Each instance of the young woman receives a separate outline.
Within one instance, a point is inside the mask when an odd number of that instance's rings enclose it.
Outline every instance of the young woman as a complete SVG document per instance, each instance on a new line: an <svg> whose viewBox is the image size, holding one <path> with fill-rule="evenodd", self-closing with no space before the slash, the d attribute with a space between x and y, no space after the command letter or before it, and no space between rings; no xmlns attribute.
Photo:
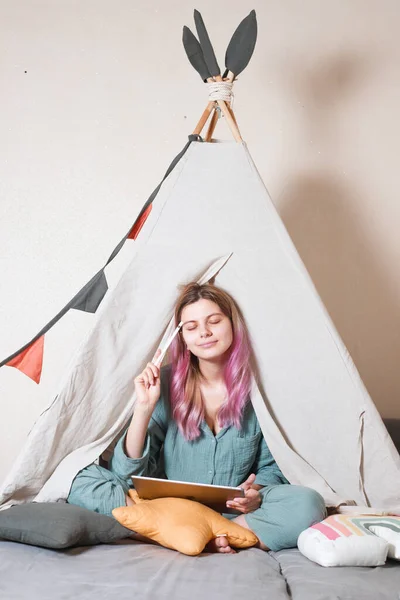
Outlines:
<svg viewBox="0 0 400 600"><path fill-rule="evenodd" d="M220 485L239 486L245 488L245 498L239 498L226 504L242 513L235 518L230 514L224 515L254 532L260 540L259 548L275 551L296 546L298 534L312 524L324 519L326 515L324 500L316 491L305 487L290 485L281 472L264 439L249 397L251 381L251 348L245 323L232 298L216 286L191 283L183 289L175 307L175 322L183 324L171 347L171 364L160 370L151 362L135 379L136 402L132 419L127 430L116 446L108 469L92 464L76 475L67 501L109 515L115 507L133 503L127 493L132 486L131 475L163 477L170 479ZM208 546L206 550L233 553L225 537L218 537Z"/></svg>

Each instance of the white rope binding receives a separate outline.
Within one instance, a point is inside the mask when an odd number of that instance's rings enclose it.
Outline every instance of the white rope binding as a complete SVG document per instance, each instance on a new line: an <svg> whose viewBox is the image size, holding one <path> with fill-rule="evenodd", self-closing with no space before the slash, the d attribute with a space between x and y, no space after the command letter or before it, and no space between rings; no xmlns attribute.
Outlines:
<svg viewBox="0 0 400 600"><path fill-rule="evenodd" d="M207 83L208 88L209 92L209 100L212 101L222 100L228 102L230 102L232 107L233 101L233 93L232 88L233 86L233 82L221 81L223 82L217 82Z"/></svg>

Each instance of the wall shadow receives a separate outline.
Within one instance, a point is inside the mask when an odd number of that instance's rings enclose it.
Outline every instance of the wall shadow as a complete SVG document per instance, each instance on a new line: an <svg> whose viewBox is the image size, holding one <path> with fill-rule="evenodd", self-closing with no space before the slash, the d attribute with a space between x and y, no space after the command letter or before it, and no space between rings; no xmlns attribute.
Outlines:
<svg viewBox="0 0 400 600"><path fill-rule="evenodd" d="M350 45L344 40L344 45L333 50L321 49L321 54L308 57L294 56L284 59L281 70L283 83L289 96L297 98L301 105L300 122L304 145L304 154L309 157L309 169L291 176L279 198L279 212L332 319L351 355L369 392L382 416L389 418L400 417L397 400L400 396L400 369L398 365L400 354L400 299L379 257L383 249L374 247L359 212L362 206L357 185L334 172L334 167L329 159L345 144L351 143L348 132L343 130L343 117L349 113L357 116L357 109L364 107L366 98L371 101L371 89L378 84L382 68L393 59L387 54L384 46ZM357 140L354 140L353 157L357 157ZM323 152L318 155L314 152L316 147Z"/></svg>
<svg viewBox="0 0 400 600"><path fill-rule="evenodd" d="M396 400L400 395L400 370L398 364L400 347L400 301L383 272L378 256L363 230L352 207L356 205L350 190L327 174L311 175L295 176L286 187L280 199L280 214L291 237L332 319L351 355L378 409L383 416L393 417Z"/></svg>

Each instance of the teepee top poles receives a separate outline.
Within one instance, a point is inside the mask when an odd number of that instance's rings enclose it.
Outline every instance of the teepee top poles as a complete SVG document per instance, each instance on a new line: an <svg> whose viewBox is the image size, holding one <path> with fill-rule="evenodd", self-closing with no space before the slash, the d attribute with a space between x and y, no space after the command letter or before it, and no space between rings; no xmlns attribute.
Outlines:
<svg viewBox="0 0 400 600"><path fill-rule="evenodd" d="M241 142L242 140L231 105L232 93L232 85L237 75L243 71L249 62L253 53L257 36L257 27L256 14L254 10L240 23L233 35L226 50L225 61L226 69L222 78L215 53L202 17L199 11L194 10L194 19L199 40L186 25L183 29L183 44L189 60L204 82L209 84L209 103L193 133L199 135L214 108L215 111L208 130L206 141L210 141L216 122L216 111L218 107L226 119L236 141Z"/></svg>

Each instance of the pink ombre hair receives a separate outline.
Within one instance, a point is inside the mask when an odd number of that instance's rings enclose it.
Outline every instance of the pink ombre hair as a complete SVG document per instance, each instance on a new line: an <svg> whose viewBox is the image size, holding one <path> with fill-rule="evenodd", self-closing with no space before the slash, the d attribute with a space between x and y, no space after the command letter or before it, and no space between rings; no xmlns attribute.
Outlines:
<svg viewBox="0 0 400 600"><path fill-rule="evenodd" d="M252 354L249 336L244 320L232 297L220 288L209 284L200 285L196 283L186 285L177 301L175 309L175 320L176 326L181 320L181 315L184 307L201 299L207 299L217 304L222 312L230 319L233 332L233 339L224 368L224 377L228 395L226 402L222 405L218 413L218 421L222 427L233 425L240 430L244 409L249 399L251 380L251 358ZM195 440L200 434L200 425L204 418L204 407L198 383L201 376L198 359L195 355L188 351L181 333L175 338L170 348L171 372L170 399L173 417L177 423L180 431L187 440Z"/></svg>

